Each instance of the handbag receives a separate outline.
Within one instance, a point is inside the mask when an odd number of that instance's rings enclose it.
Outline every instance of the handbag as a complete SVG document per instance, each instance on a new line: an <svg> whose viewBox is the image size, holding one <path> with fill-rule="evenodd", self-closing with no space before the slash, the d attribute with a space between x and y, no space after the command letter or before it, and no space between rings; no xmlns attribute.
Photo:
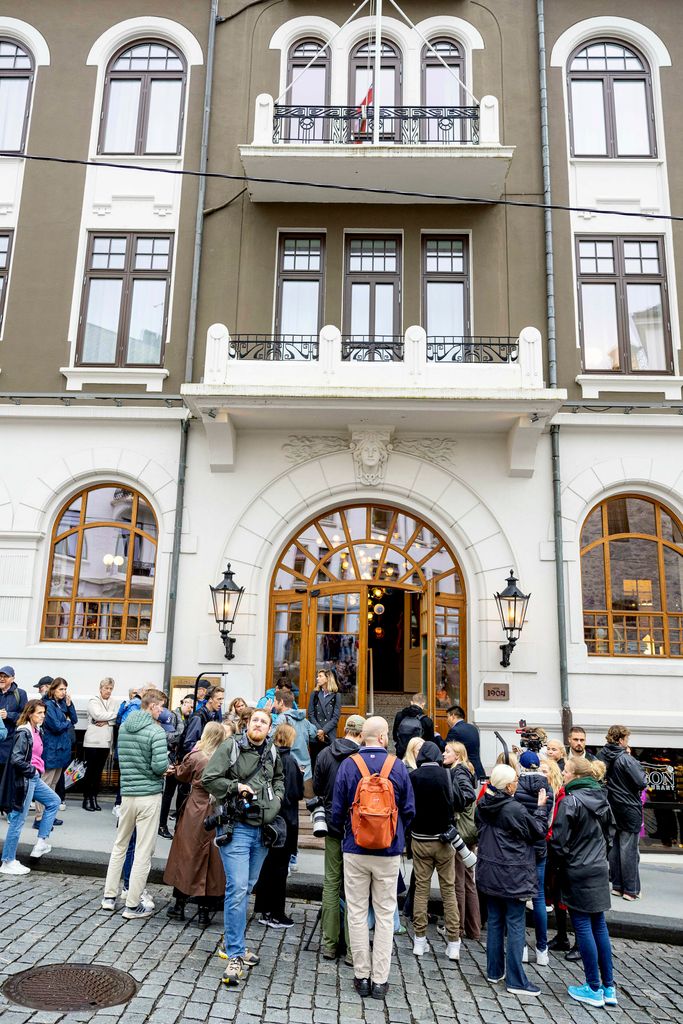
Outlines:
<svg viewBox="0 0 683 1024"><path fill-rule="evenodd" d="M280 849L285 846L287 835L287 825L284 819L281 815L277 815L270 823L262 826L262 839L265 846L270 849Z"/></svg>
<svg viewBox="0 0 683 1024"><path fill-rule="evenodd" d="M73 759L64 771L64 783L65 789L69 788L82 780L86 773L86 765L82 760Z"/></svg>

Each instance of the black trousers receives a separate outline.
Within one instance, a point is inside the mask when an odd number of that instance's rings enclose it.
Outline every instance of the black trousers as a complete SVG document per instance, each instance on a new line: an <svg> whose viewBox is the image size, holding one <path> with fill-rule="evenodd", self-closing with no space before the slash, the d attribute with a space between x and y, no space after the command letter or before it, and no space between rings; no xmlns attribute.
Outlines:
<svg viewBox="0 0 683 1024"><path fill-rule="evenodd" d="M88 797L97 798L101 785L101 781L103 770L109 755L109 749L96 747L83 747L83 755L86 766L86 773L83 782L83 793L84 797Z"/></svg>
<svg viewBox="0 0 683 1024"><path fill-rule="evenodd" d="M287 838L284 846L278 849L270 848L261 870L258 881L254 889L255 903L254 909L256 913L268 913L277 918L282 918L285 912L286 888L290 858L292 854L296 854L298 845L298 827L287 824Z"/></svg>
<svg viewBox="0 0 683 1024"><path fill-rule="evenodd" d="M161 804L160 823L160 827L168 828L168 816L171 809L172 802L179 785L178 781L174 775L169 775L165 778Z"/></svg>
<svg viewBox="0 0 683 1024"><path fill-rule="evenodd" d="M311 760L311 770L314 771L317 758L320 753L330 745L330 741L328 740L321 742L316 738L315 739L311 739L309 747Z"/></svg>

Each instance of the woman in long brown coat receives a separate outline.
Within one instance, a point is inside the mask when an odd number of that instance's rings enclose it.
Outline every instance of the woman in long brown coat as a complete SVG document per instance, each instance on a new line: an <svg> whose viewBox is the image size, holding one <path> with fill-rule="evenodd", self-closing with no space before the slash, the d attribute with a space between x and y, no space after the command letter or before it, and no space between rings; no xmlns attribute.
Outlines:
<svg viewBox="0 0 683 1024"><path fill-rule="evenodd" d="M214 844L215 830L209 832L204 829L203 821L216 810L208 794L201 784L202 773L212 755L225 739L227 733L219 722L207 723L200 741L175 769L177 780L191 786L191 790L178 820L163 878L165 883L174 887L175 904L167 910L168 916L177 920L185 920L185 905L190 898L198 902L197 923L202 926L210 924L209 908L215 902L223 899L225 888L225 876L219 852Z"/></svg>

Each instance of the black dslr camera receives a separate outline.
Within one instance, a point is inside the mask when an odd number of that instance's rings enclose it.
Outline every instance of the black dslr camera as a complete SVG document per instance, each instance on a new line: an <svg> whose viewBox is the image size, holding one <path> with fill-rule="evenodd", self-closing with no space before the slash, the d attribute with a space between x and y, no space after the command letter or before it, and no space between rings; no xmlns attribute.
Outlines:
<svg viewBox="0 0 683 1024"><path fill-rule="evenodd" d="M217 806L215 813L205 818L203 824L206 831L222 829L221 833L216 835L214 842L217 847L228 845L232 840L235 824L255 815L260 816L254 796L236 794L227 799L221 804Z"/></svg>
<svg viewBox="0 0 683 1024"><path fill-rule="evenodd" d="M526 719L519 719L519 728L515 729L516 734L520 736L520 747L525 748L534 753L539 753L543 745L542 741L537 732L533 728L527 727Z"/></svg>

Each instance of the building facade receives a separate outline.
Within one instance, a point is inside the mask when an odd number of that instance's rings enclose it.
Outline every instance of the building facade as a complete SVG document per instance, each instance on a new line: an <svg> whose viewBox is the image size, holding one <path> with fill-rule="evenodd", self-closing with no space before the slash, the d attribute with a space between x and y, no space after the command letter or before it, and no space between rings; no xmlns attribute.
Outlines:
<svg viewBox="0 0 683 1024"><path fill-rule="evenodd" d="M495 754L495 729L510 739L520 716L558 733L563 703L597 743L616 716L632 724L638 748L679 748L683 713L683 474L680 466L681 386L676 234L668 215L680 209L676 165L676 4L547 3L540 31L536 3L343 3L138 3L84 13L75 40L58 8L26 0L16 18L0 18L0 87L8 98L0 170L1 335L0 342L0 645L22 681L63 673L82 701L108 673L123 687L155 681L180 692L198 672L224 672L228 693L252 699L285 677L306 697L320 667L336 671L346 711L393 711L421 688L439 722L454 701L482 728L487 756ZM229 561L245 594L234 629L236 658L226 665L207 590ZM502 627L494 599L512 569L530 598L527 619L508 666L501 665ZM42 155L75 159L69 164L30 159Z"/></svg>

